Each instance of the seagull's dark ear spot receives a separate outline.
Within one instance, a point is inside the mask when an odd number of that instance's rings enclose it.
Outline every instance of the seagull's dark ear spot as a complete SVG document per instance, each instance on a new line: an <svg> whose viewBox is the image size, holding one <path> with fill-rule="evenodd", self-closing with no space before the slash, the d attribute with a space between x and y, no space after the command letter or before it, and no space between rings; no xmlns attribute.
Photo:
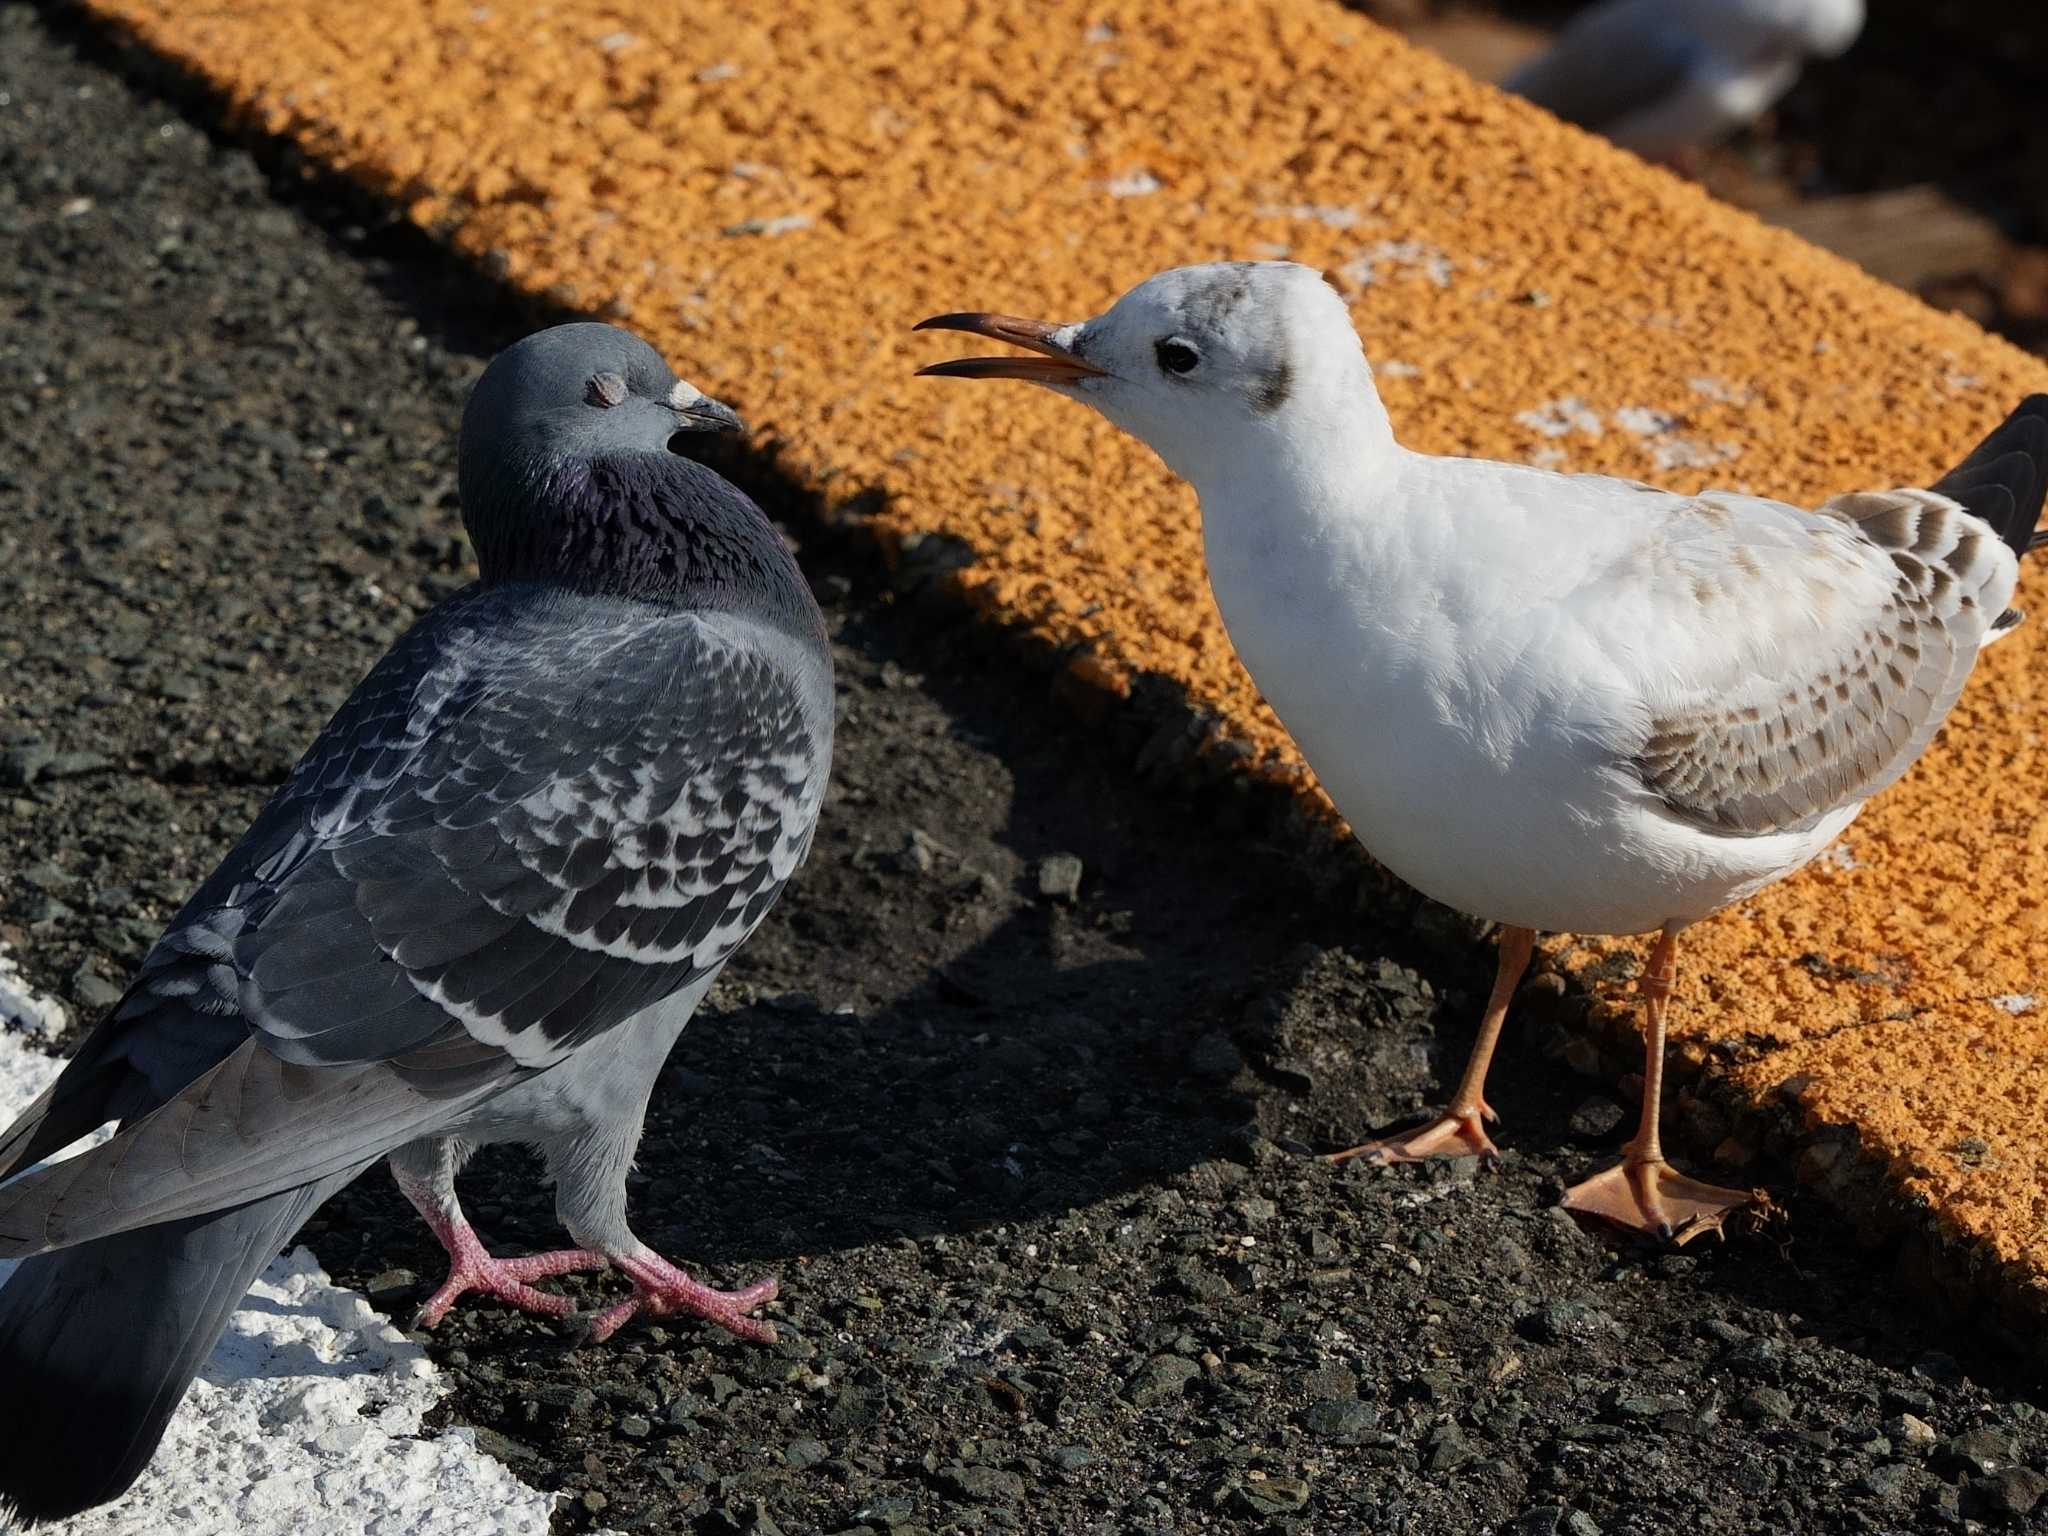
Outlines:
<svg viewBox="0 0 2048 1536"><path fill-rule="evenodd" d="M1290 398L1293 388L1292 365L1282 359L1254 380L1252 388L1252 403L1259 414L1268 414L1279 409Z"/></svg>

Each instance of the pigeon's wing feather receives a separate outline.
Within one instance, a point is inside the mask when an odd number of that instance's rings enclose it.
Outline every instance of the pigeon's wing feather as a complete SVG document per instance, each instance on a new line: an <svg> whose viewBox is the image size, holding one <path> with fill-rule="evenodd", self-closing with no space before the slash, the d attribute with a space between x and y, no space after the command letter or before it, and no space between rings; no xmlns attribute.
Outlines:
<svg viewBox="0 0 2048 1536"><path fill-rule="evenodd" d="M418 1047L449 1018L526 1069L546 1067L653 1002L717 969L757 922L805 853L824 787L824 734L789 669L739 621L633 611L493 660L450 691L464 700L459 716L406 750L385 747L369 758L382 787L355 795L334 826L273 886L259 918L235 938L240 1007L272 1052L307 1065L365 1063ZM334 1006L340 996L363 1000L353 1011Z"/></svg>
<svg viewBox="0 0 2048 1536"><path fill-rule="evenodd" d="M39 1232L102 1232L256 1197L360 1163L446 1122L515 1077L546 1069L656 1001L715 970L752 929L808 849L829 758L829 715L767 633L741 622L617 604L566 622L539 596L506 612L453 611L408 636L343 708L246 836L154 948L135 984L70 1070L123 1067L150 1086L146 1104L113 1142L0 1192L0 1251Z"/></svg>
<svg viewBox="0 0 2048 1536"><path fill-rule="evenodd" d="M1581 13L1552 47L1510 75L1502 86L1566 120L1600 133L1645 112L1681 90L1689 75L1705 63L1709 50L1657 0L1626 0Z"/></svg>
<svg viewBox="0 0 2048 1536"><path fill-rule="evenodd" d="M133 1122L112 1140L84 1154L38 1168L0 1189L0 1259L18 1259L142 1227L217 1212L306 1184L347 1176L500 1087L498 1073L472 1074L463 1090L452 1097L425 1090L396 1064L343 1070L307 1068L281 1060L251 1040L163 1105Z"/></svg>
<svg viewBox="0 0 2048 1536"><path fill-rule="evenodd" d="M2017 577L2017 558L1993 529L1948 498L1922 489L1846 494L1812 513L1754 498L1710 494L1683 500L1630 566L1630 582L1659 614L1659 644L1615 647L1633 670L1629 693L1650 702L1622 749L1625 767L1674 814L1714 830L1747 836L1793 828L1868 798L1897 779L1924 751L1958 696L1982 645L1998 633Z"/></svg>

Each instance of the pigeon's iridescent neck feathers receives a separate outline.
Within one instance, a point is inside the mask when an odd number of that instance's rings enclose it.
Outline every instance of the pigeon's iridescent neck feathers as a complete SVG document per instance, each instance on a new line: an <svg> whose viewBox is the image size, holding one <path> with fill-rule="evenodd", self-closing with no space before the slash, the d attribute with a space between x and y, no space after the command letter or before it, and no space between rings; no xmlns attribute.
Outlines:
<svg viewBox="0 0 2048 1536"><path fill-rule="evenodd" d="M570 456L510 477L514 483L499 488L499 508L468 519L485 584L531 582L673 607L744 613L802 638L822 638L822 623L801 572L773 525L751 500L710 469L674 454L629 453L588 457Z"/></svg>

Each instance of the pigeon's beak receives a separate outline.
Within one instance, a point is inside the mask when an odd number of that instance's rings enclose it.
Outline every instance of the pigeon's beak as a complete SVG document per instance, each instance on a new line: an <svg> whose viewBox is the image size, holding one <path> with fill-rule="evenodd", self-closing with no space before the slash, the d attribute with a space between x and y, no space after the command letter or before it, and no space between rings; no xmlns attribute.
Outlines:
<svg viewBox="0 0 2048 1536"><path fill-rule="evenodd" d="M1105 371L1092 365L1053 340L1062 328L1042 321L988 313L974 312L942 315L921 321L914 330L954 330L1018 346L1035 355L959 359L930 365L918 370L920 376L979 378L1011 378L1055 386L1072 384L1086 378L1103 376Z"/></svg>
<svg viewBox="0 0 2048 1536"><path fill-rule="evenodd" d="M743 421L731 407L706 395L687 382L678 380L673 386L666 403L681 419L680 430L728 433L742 433L745 429Z"/></svg>

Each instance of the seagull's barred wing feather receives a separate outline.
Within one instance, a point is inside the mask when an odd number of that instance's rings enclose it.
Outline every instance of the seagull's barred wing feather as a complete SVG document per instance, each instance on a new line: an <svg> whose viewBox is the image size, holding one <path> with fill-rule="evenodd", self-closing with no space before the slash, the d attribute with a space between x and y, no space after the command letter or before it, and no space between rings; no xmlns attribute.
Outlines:
<svg viewBox="0 0 2048 1536"><path fill-rule="evenodd" d="M1814 513L1744 497L1707 495L1692 499L1668 521L1656 545L1652 579L1662 606L1691 616L1672 631L1684 643L1638 661L1636 684L1651 706L1627 765L1675 814L1718 831L1754 835L1789 828L1870 796L1896 780L1925 749L1953 705L1984 642L1997 633L2017 576L2017 558L1993 530L1948 498L1928 491L1898 490L1840 496Z"/></svg>
<svg viewBox="0 0 2048 1536"><path fill-rule="evenodd" d="M518 1076L541 1070L720 965L759 920L806 852L824 784L829 742L804 708L799 686L739 622L628 606L562 623L548 609L561 598L499 593L447 604L395 648L340 711L254 825L154 947L126 998L81 1051L74 1072L125 1066L151 1089L120 1136L95 1152L15 1182L0 1195L0 1257L35 1251L62 1227L64 1241L234 1203L372 1160Z"/></svg>

